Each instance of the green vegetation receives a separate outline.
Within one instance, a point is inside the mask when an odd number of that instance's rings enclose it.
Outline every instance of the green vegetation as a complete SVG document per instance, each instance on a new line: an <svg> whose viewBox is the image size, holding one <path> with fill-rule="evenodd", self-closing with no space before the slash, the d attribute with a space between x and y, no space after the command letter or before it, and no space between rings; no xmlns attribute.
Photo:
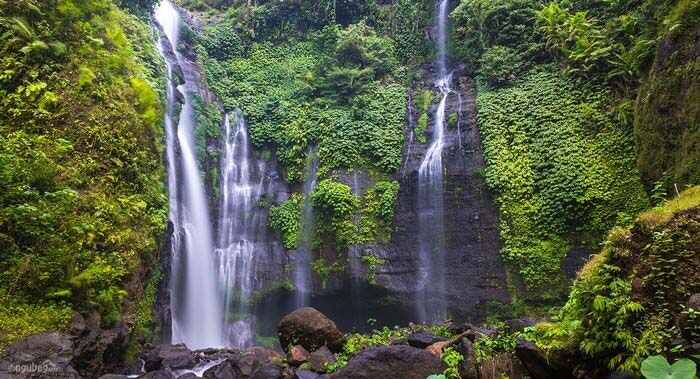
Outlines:
<svg viewBox="0 0 700 379"><path fill-rule="evenodd" d="M71 321L72 311L69 305L58 303L45 303L31 304L9 296L4 291L0 293L0 332L0 349L19 339L30 335L49 331L62 330L66 329Z"/></svg>
<svg viewBox="0 0 700 379"><path fill-rule="evenodd" d="M642 360L650 355L674 353L682 353L687 346L683 343L674 347L671 342L685 337L687 341L697 340L700 334L697 325L697 311L685 307L691 295L700 292L697 246L700 236L700 186L684 192L681 196L639 216L632 227L612 229L602 251L582 269L566 304L561 310L554 322L539 324L530 336L540 347L549 352L577 349L592 358L602 360L612 369L639 372Z"/></svg>
<svg viewBox="0 0 700 379"><path fill-rule="evenodd" d="M358 200L352 193L350 187L344 184L329 179L325 179L319 183L311 195L311 199L314 210L316 219L314 225L318 238L325 243L335 247L341 251L353 241L355 229L352 220L352 215L357 206Z"/></svg>
<svg viewBox="0 0 700 379"><path fill-rule="evenodd" d="M326 288L327 281L330 275L343 272L345 268L342 262L338 261L334 262L333 264L329 264L324 258L318 258L312 262L312 270L317 274L321 281L322 288Z"/></svg>
<svg viewBox="0 0 700 379"><path fill-rule="evenodd" d="M635 168L630 131L621 128L606 111L610 100L604 89L545 72L532 72L507 88L498 90L483 88L478 98L478 109L487 167L484 175L490 188L495 191L501 212L500 229L504 244L503 255L507 262L518 270L528 287L534 290L540 288L553 289L552 284L561 278L560 264L574 242L593 247L623 214L635 214L647 207L648 203Z"/></svg>
<svg viewBox="0 0 700 379"><path fill-rule="evenodd" d="M345 33L333 28L327 28L311 41L273 45L266 43L253 43L249 56L221 62L209 58L205 64L210 85L223 101L226 109L242 108L249 123L252 140L259 147L270 145L277 148L277 156L286 170L288 181L295 182L301 181L308 145L318 145L320 160L320 175L325 175L336 168L368 167L389 173L400 166L405 110L405 88L397 83L379 84L377 75L386 75L387 68L372 54L390 54L384 49L388 43L361 25ZM321 45L329 40L334 40L339 58L327 54ZM354 48L360 49L359 54L365 58L354 62L341 56ZM336 98L324 95L330 92L339 94ZM375 45L381 52L371 52ZM344 62L341 66L332 62Z"/></svg>
<svg viewBox="0 0 700 379"><path fill-rule="evenodd" d="M158 93L163 75L149 27L137 18L124 12L107 0L85 1L66 0L48 1L18 0L0 5L0 161L0 259L0 347L28 334L65 327L72 311L101 314L103 325L108 326L120 319L130 320L131 316L121 314L123 304L135 301L142 294L125 292L127 282L139 280L136 273L156 260L158 239L164 230L167 212L166 199L162 185L161 148L159 144L162 109Z"/></svg>
<svg viewBox="0 0 700 379"><path fill-rule="evenodd" d="M681 359L677 361L672 365L662 356L653 356L646 359L642 362L641 371L645 378L650 379L664 379L668 378L687 379L692 379L696 378L696 366L694 362L689 359Z"/></svg>
<svg viewBox="0 0 700 379"><path fill-rule="evenodd" d="M416 101L417 109L419 116L415 130L416 140L421 143L427 143L427 137L426 132L428 127L429 117L433 100L433 95L432 90L425 90L421 91Z"/></svg>
<svg viewBox="0 0 700 379"><path fill-rule="evenodd" d="M384 242L389 238L394 216L394 207L399 188L398 181L379 181L360 198L355 196L348 185L329 179L323 179L311 194L311 205L314 209L314 224L312 240L312 246L318 247L329 246L340 252L344 252L349 245L379 240ZM295 193L286 201L281 204L271 207L269 224L280 235L286 249L297 249L301 231L301 216L304 199L301 194Z"/></svg>
<svg viewBox="0 0 700 379"><path fill-rule="evenodd" d="M460 365L464 359L464 356L453 348L449 347L442 352L442 356L441 358L444 365L446 367L443 373L446 378L451 379L461 379L460 370L459 371Z"/></svg>
<svg viewBox="0 0 700 379"><path fill-rule="evenodd" d="M270 225L281 237L283 245L287 249L296 249L298 246L298 239L301 232L301 211L304 197L299 194L293 194L288 200L279 205L274 206L270 209L269 218Z"/></svg>
<svg viewBox="0 0 700 379"><path fill-rule="evenodd" d="M700 23L700 4L696 1L679 1L663 22L664 28L658 33L663 49L659 46L652 70L643 81L636 100L634 112L635 140L637 148L637 161L645 184L650 188L656 182L661 179L669 193L675 193L674 182L681 188L690 185L700 184L700 95L700 65L693 53L698 47L692 36L697 34Z"/></svg>
<svg viewBox="0 0 700 379"><path fill-rule="evenodd" d="M398 339L405 338L411 333L411 329L405 328L392 328L385 327L367 334L351 334L346 337L346 341L343 347L343 351L337 356L336 362L326 366L327 372L331 373L347 365L350 358L368 347L382 345L389 345L393 340Z"/></svg>
<svg viewBox="0 0 700 379"><path fill-rule="evenodd" d="M366 254L362 256L362 263L366 265L367 269L367 281L371 284L375 284L376 272L378 267L386 263L385 259L378 258L375 254Z"/></svg>

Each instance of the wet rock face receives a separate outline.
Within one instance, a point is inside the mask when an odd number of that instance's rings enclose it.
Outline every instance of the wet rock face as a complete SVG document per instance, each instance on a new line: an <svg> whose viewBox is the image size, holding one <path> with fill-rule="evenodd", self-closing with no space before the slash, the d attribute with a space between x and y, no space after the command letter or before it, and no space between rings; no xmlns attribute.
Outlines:
<svg viewBox="0 0 700 379"><path fill-rule="evenodd" d="M441 373L443 369L440 358L424 350L404 345L395 345L393 346L379 346L366 349L349 361L348 365L328 377L332 379L365 379L388 378L417 379L424 379L432 374Z"/></svg>
<svg viewBox="0 0 700 379"><path fill-rule="evenodd" d="M446 293L449 313L456 317L477 320L481 316L480 307L489 301L509 302L509 296L505 286L506 280L505 269L500 257L500 247L497 209L480 173L485 166L476 119L474 85L466 78L455 74L454 85L459 94L450 95L446 112L448 116L462 109L459 122L446 130L446 146L443 152L444 174L444 213L446 240ZM377 271L377 284L402 294L409 303L419 271L418 245L418 220L416 207L418 194L418 169L429 144L418 144L415 139L406 147L404 167L399 171L400 190L396 206L394 223L395 231L390 244L383 246L372 246L367 249L388 262ZM417 119L418 115L414 114L412 119Z"/></svg>
<svg viewBox="0 0 700 379"><path fill-rule="evenodd" d="M313 308L308 307L299 309L285 316L280 322L278 328L278 336L282 347L286 349L294 345L300 345L308 351L314 351L326 345L331 351L338 352L342 349L344 341L344 337L341 331L336 327L335 323L320 312Z"/></svg>

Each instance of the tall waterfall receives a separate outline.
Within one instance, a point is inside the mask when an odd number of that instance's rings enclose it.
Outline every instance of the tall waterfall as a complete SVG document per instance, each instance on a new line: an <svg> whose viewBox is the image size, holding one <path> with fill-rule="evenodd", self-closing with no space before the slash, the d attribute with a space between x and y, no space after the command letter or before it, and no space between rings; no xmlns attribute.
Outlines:
<svg viewBox="0 0 700 379"><path fill-rule="evenodd" d="M173 5L167 0L162 0L154 14L165 35L161 38L160 49L167 63L168 73L167 106L165 119L167 146L170 216L175 229L172 247L171 303L172 321L172 343L184 343L191 349L223 346L223 307L221 303L215 274L213 238L205 188L201 178L195 153L194 130L196 126L191 94L198 90L198 83L183 70L185 83L179 87L173 74L174 66L185 66L183 59L177 51L180 17ZM184 99L177 126L174 121L178 107L175 91L179 91Z"/></svg>
<svg viewBox="0 0 700 379"><path fill-rule="evenodd" d="M311 289L311 268L312 242L314 227L314 217L311 196L316 186L319 161L316 147L311 147L307 156L307 161L303 189L303 193L304 197L301 224L301 231L299 239L299 245L296 252L295 263L294 282L296 290L296 307L308 306Z"/></svg>
<svg viewBox="0 0 700 379"><path fill-rule="evenodd" d="M438 5L437 28L437 46L438 50L437 59L438 77L435 83L441 94L441 100L435 113L432 142L419 168L418 177L418 201L417 205L419 229L419 259L421 267L419 279L417 285L417 311L420 321L437 321L446 318L445 279L445 239L443 195L444 191L442 154L445 143L445 131L447 124L446 111L448 96L452 92L451 85L452 78L447 68L447 27L449 7L449 0L440 0Z"/></svg>
<svg viewBox="0 0 700 379"><path fill-rule="evenodd" d="M234 114L225 116L224 131L224 153L222 163L221 202L219 219L218 258L220 279L224 286L226 336L231 345L238 347L249 347L254 341L254 318L248 310L248 302L253 289L254 280L252 276L255 254L258 250L258 243L265 231L266 221L256 209L264 191L264 162L253 160L246 122L240 111Z"/></svg>

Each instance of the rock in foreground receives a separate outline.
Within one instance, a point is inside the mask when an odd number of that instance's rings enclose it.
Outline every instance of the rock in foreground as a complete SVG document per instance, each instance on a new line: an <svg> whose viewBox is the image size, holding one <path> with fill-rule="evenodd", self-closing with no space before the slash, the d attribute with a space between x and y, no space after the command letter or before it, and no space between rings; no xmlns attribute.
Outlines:
<svg viewBox="0 0 700 379"><path fill-rule="evenodd" d="M391 346L377 346L366 349L349 361L348 365L330 376L330 379L367 379L390 378L413 379L424 379L432 374L441 373L444 369L440 359L427 351L404 345L393 345Z"/></svg>
<svg viewBox="0 0 700 379"><path fill-rule="evenodd" d="M342 349L344 341L344 337L341 331L337 328L336 324L319 311L313 308L308 307L298 309L284 317L280 322L278 326L278 335L281 345L285 351L289 351L290 347L294 345L299 345L303 347L308 351L314 351L325 345L333 352L338 352Z"/></svg>

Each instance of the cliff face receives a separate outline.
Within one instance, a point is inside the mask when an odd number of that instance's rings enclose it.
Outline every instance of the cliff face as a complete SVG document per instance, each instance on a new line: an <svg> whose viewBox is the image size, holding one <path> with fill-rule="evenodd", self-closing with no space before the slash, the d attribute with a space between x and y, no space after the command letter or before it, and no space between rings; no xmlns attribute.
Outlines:
<svg viewBox="0 0 700 379"><path fill-rule="evenodd" d="M449 315L457 319L480 320L483 316L488 302L509 302L504 265L501 261L497 211L480 173L484 166L480 137L475 115L474 88L470 79L455 75L456 91L448 98L447 115L459 114L458 121L448 128L443 160L445 164L444 184L446 248L445 293ZM416 121L419 116L415 107L409 105L406 129L406 143L403 160L404 165L393 178L400 182L391 237L388 242L351 246L347 254L328 248L315 252L332 263L339 262L345 265L345 271L331 274L324 282L314 273L311 305L328 314L344 329L365 328L367 319L375 319L378 324L393 325L415 321L416 282L421 270L418 252L420 243L417 218L418 170L429 144L418 142L415 136ZM269 275L268 288L261 291L255 300L259 326L263 333L274 332L274 325L281 315L294 307L293 298L284 282L288 280L290 272L274 265L283 264L283 260L268 259L259 269L257 275ZM349 172L337 172L333 174L336 179L349 185L355 194L361 194L374 185L373 175L362 169ZM362 256L373 255L381 262L374 267L360 261ZM431 88L431 82L422 83L422 88ZM432 119L428 125L427 135L432 132ZM291 263L295 251L288 251ZM428 113L433 117L434 104ZM275 271L283 274L275 278ZM411 93L409 99L416 97Z"/></svg>
<svg viewBox="0 0 700 379"><path fill-rule="evenodd" d="M637 162L646 186L652 188L657 180L663 180L668 190L672 189L674 182L680 186L700 183L700 174L697 168L700 164L700 67L698 63L700 56L700 5L693 2L680 2L672 14L671 30L664 34L657 48L655 59L648 77L644 80L637 97L635 109L635 135L638 157Z"/></svg>
<svg viewBox="0 0 700 379"><path fill-rule="evenodd" d="M468 78L455 75L456 92L448 97L447 115L458 114L458 122L448 127L443 160L445 166L444 179L444 213L446 240L446 291L449 313L459 318L475 319L483 315L481 307L490 301L508 302L505 272L499 253L500 246L497 225L497 211L480 173L484 166L480 137L477 125L474 98L474 87ZM400 172L399 180L401 184L394 223L395 229L389 244L375 247L378 256L387 261L377 273L377 284L402 294L407 300L411 298L411 293L419 268L417 253L419 243L417 214L418 170L428 145L416 142L416 138L407 138L405 165ZM418 118L414 108L410 110L409 121ZM413 127L409 122L408 129ZM428 133L433 129L431 124Z"/></svg>

